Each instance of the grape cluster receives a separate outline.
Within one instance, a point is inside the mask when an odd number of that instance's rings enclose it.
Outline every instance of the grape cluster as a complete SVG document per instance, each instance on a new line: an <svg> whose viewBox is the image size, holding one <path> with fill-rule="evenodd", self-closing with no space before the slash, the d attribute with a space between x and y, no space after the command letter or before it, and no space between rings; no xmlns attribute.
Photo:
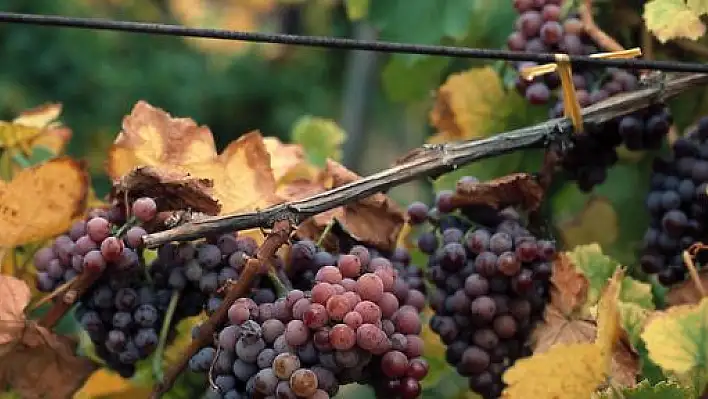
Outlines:
<svg viewBox="0 0 708 399"><path fill-rule="evenodd" d="M708 118L702 118L692 132L674 142L670 158L658 158L654 161L651 179L651 190L646 199L646 206L651 216L650 225L644 237L641 265L645 273L656 274L660 283L664 285L671 285L684 279L687 271L680 253L696 242L704 240L706 235L706 223L708 219L708 138Z"/></svg>
<svg viewBox="0 0 708 399"><path fill-rule="evenodd" d="M641 111L598 125L586 126L586 132L572 137L573 145L564 156L562 165L569 178L576 181L580 190L588 192L596 185L605 181L608 169L618 161L616 150L621 144L631 151L656 149L660 148L672 122L670 113L664 105L658 104ZM562 0L516 0L513 5L520 14L516 22L516 31L509 36L507 45L512 50L534 53L562 52L572 55L588 55L597 53L597 49L585 33L582 21L573 13L561 19ZM582 107L586 107L620 93L638 89L638 76L629 72L612 68L602 71L574 68L573 79L578 103ZM549 103L553 96L553 91L559 87L560 81L557 72L535 78L530 82L518 77L516 85L517 89L532 104L541 105ZM559 98L550 111L550 118L563 116L563 102ZM515 65L519 70L536 63L520 62Z"/></svg>
<svg viewBox="0 0 708 399"><path fill-rule="evenodd" d="M158 334L172 295L171 287L157 283L149 284L140 264L141 239L146 232L142 227L132 226L119 236L126 222L125 208L118 204L110 208L93 210L85 220L75 222L67 233L56 238L52 245L41 249L35 253L34 260L37 271L37 285L40 291L48 292L82 274L102 273L95 283L80 298L76 316L96 347L97 354L105 360L110 367L127 378L135 372L135 362L152 354L158 342ZM132 215L141 223L147 223L156 217L157 207L152 198L138 198L131 206ZM199 313L202 303L188 305L188 297L184 297L175 319Z"/></svg>
<svg viewBox="0 0 708 399"><path fill-rule="evenodd" d="M317 246L312 240L301 240L291 246L289 255L284 265L288 276L295 288L303 290L308 290L314 285L316 273L324 266L336 264L336 256ZM365 265L389 261L397 271L397 283L400 292L408 292L409 288L413 289L412 300L425 300L418 296L425 293L421 268L411 263L410 253L404 248L396 248L392 253L387 254L374 248L362 245L353 245L349 252L362 259Z"/></svg>
<svg viewBox="0 0 708 399"><path fill-rule="evenodd" d="M555 244L550 241L538 239L524 227L518 213L509 209L496 213L493 218L488 214L483 223L475 219L476 225L461 220L460 214L479 213L470 209L459 209L460 213L453 213L456 209L450 206L450 192L440 192L433 210L421 202L412 203L408 210L409 220L414 224L446 220L445 224L437 223L436 229L423 232L418 238L418 248L429 256L427 278L436 287L429 295L430 304L435 313L430 322L431 329L440 336L446 347L446 359L462 375L469 378L470 388L486 398L498 398L503 390L502 373L518 359L529 354L525 343L531 332L535 322L541 319L548 294L549 281L556 252ZM459 219L455 224L450 219ZM440 213L447 216L441 219Z"/></svg>
<svg viewBox="0 0 708 399"><path fill-rule="evenodd" d="M329 253L331 263L319 266L309 290L290 290L284 298L258 304L251 298L240 298L228 311L229 323L221 329L212 346L204 348L190 360L190 370L209 374L213 383L208 392L208 397L221 398L271 397L286 398L330 398L337 393L340 385L356 382L372 384L377 390L393 398L416 398L421 390L419 382L426 375L428 366L422 358L423 341L418 336L421 330L420 311L424 305L424 297L399 279L397 270L387 258L372 257L364 247L356 246L348 253L335 257ZM290 257L297 256L298 268L311 269L306 263L315 263L315 254L321 253L311 241L304 240L292 245ZM304 262L301 253L311 254Z"/></svg>

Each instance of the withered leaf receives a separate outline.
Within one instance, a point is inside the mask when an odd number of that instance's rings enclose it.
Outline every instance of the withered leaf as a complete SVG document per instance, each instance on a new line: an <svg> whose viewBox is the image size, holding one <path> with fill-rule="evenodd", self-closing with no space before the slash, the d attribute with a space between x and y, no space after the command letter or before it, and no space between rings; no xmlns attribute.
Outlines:
<svg viewBox="0 0 708 399"><path fill-rule="evenodd" d="M213 180L193 177L187 173L159 169L147 166L137 168L124 177L113 187L112 196L120 201L127 195L130 201L145 196L155 198L159 211L189 209L195 212L199 212L210 215L219 215L220 207L218 201L213 198L211 194L213 190Z"/></svg>
<svg viewBox="0 0 708 399"><path fill-rule="evenodd" d="M55 399L64 399L71 398L97 366L87 358L75 356L76 342L66 337L56 335L45 328L33 322L28 322L23 328L21 337L1 359L0 366L0 385L9 386L24 399L46 398Z"/></svg>
<svg viewBox="0 0 708 399"><path fill-rule="evenodd" d="M589 282L585 276L576 270L570 258L564 253L560 253L553 264L553 273L550 280L552 284L550 295L551 297L551 304L564 315L569 315L581 307L586 303L589 285Z"/></svg>
<svg viewBox="0 0 708 399"><path fill-rule="evenodd" d="M0 275L0 322L10 326L23 324L25 319L24 310L31 298L31 293L29 288L25 282L12 276ZM6 344L17 338L16 333L19 331L11 329L4 329L0 326L0 345Z"/></svg>
<svg viewBox="0 0 708 399"><path fill-rule="evenodd" d="M213 180L213 195L221 204L221 214L252 211L264 208L283 201L275 194L276 184L270 162L270 157L260 133L256 131L245 134L229 144L221 153L217 154L213 137L210 130L187 118L176 118L164 111L142 101L137 103L130 114L124 118L122 130L108 153L107 172L112 179L117 180L139 166L153 166L159 169L187 173L195 177Z"/></svg>
<svg viewBox="0 0 708 399"><path fill-rule="evenodd" d="M298 235L316 240L331 220L336 219L347 232L357 241L362 242L380 249L389 251L395 248L398 236L405 221L403 212L397 204L384 194L378 193L356 202L315 215L304 222L298 227ZM359 179L358 175L334 161L328 160L327 164L322 176L325 188L335 188Z"/></svg>
<svg viewBox="0 0 708 399"><path fill-rule="evenodd" d="M536 210L540 205L543 196L544 190L535 177L527 173L516 173L485 182L478 182L474 183L465 181L458 182L456 189L456 193L453 201L457 206L478 205L486 205L497 209L501 209L510 206L517 206L527 210Z"/></svg>

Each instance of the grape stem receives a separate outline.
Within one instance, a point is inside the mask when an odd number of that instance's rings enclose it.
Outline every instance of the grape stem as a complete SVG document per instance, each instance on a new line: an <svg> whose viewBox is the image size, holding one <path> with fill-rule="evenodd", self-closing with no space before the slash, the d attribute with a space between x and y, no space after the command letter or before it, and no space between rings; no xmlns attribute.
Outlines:
<svg viewBox="0 0 708 399"><path fill-rule="evenodd" d="M328 222L316 243L317 246L322 247L324 241L330 233L335 223L335 219L333 219Z"/></svg>
<svg viewBox="0 0 708 399"><path fill-rule="evenodd" d="M554 144L562 150L568 146L573 129L569 118L556 118L534 126L495 135L484 139L424 146L412 151L393 167L355 181L303 199L273 206L262 211L202 218L188 222L171 229L143 236L143 241L147 248L154 248L171 241L189 241L209 235L255 228L268 228L277 220L286 219L296 225L312 216L343 205L351 203L425 176L435 177L464 165L483 159L531 148L547 148ZM643 89L617 95L581 110L585 123L602 123L628 114L673 97L691 88L708 84L708 74L675 74L662 83L654 83Z"/></svg>
<svg viewBox="0 0 708 399"><path fill-rule="evenodd" d="M173 290L167 310L162 325L158 344L152 360L152 364L153 374L158 382L163 382L164 374L162 369L163 365L163 357L170 329L174 315L181 293L179 290Z"/></svg>
<svg viewBox="0 0 708 399"><path fill-rule="evenodd" d="M592 12L592 0L584 0L584 4L579 7L579 12L583 27L588 36L602 49L609 52L613 52L625 50L624 47L608 34L601 29L595 22Z"/></svg>
<svg viewBox="0 0 708 399"><path fill-rule="evenodd" d="M241 274L235 284L228 290L222 303L206 322L200 326L197 336L183 352L178 360L168 368L163 380L155 385L150 398L158 398L171 389L175 381L188 364L190 358L196 354L200 349L213 342L215 332L223 325L226 320L229 309L237 299L247 295L250 290L253 281L260 269L262 262L268 262L282 245L288 242L292 228L291 222L287 219L282 219L275 222L272 230L258 250L256 257L248 260Z"/></svg>

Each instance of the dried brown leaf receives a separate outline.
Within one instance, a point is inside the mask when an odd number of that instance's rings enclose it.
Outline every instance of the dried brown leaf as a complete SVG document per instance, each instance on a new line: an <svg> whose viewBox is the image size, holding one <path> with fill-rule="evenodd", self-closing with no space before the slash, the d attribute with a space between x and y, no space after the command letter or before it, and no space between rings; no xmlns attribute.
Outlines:
<svg viewBox="0 0 708 399"><path fill-rule="evenodd" d="M169 113L141 101L136 104L130 115L124 118L122 130L108 153L107 171L113 180L118 180L139 166L154 166L161 170L188 173L193 177L213 180L213 195L221 204L221 213L245 212L263 208L283 201L275 195L276 184L270 164L271 160L262 136L256 131L245 134L230 144L218 155L211 132L206 126L198 126L192 119L172 117Z"/></svg>
<svg viewBox="0 0 708 399"><path fill-rule="evenodd" d="M702 295L696 287L695 283L691 278L681 283L672 287L666 295L666 302L671 306L696 304L700 302L702 298ZM700 281L704 288L708 290L708 270L703 270L699 272Z"/></svg>
<svg viewBox="0 0 708 399"><path fill-rule="evenodd" d="M583 273L578 272L572 262L571 258L562 252L556 259L553 264L553 273L551 277L552 288L550 293L551 299L551 304L564 315L569 315L581 307L586 302L589 286L589 282Z"/></svg>
<svg viewBox="0 0 708 399"><path fill-rule="evenodd" d="M516 173L489 181L473 183L463 181L457 184L455 196L452 201L458 206L479 205L485 205L490 206L496 209L500 209L510 206L518 206L525 209L533 211L539 208L543 196L544 190L535 177L527 173Z"/></svg>
<svg viewBox="0 0 708 399"><path fill-rule="evenodd" d="M219 214L220 206L217 200L212 197L213 187L213 180L192 177L187 173L161 170L153 167L138 167L120 180L113 188L112 197L122 200L126 194L130 200L145 196L155 198L160 211L189 209L193 211L211 215Z"/></svg>
<svg viewBox="0 0 708 399"><path fill-rule="evenodd" d="M25 321L24 310L31 298L31 293L29 288L25 282L12 276L0 275L0 322L12 325L22 324ZM16 331L3 331L0 328L0 345L6 344L17 338Z"/></svg>
<svg viewBox="0 0 708 399"><path fill-rule="evenodd" d="M383 250L391 250L395 248L398 236L404 224L404 214L398 205L386 195L379 193L342 207L336 208L309 218L298 227L298 236L317 239L331 220L336 219L355 241L361 242ZM334 161L329 160L323 173L321 179L325 188L329 189L338 187L356 180L361 177Z"/></svg>
<svg viewBox="0 0 708 399"><path fill-rule="evenodd" d="M87 358L75 356L76 342L66 337L56 335L45 328L33 322L29 322L22 326L22 335L17 342L11 343L12 347L1 359L0 366L0 385L9 386L24 399L46 398L51 399L64 399L71 398L95 369L96 365Z"/></svg>

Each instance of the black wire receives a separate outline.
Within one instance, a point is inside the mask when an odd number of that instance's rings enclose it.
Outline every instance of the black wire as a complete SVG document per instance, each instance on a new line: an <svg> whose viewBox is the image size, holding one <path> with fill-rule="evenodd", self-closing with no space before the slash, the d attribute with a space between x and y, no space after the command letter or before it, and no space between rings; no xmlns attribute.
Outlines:
<svg viewBox="0 0 708 399"><path fill-rule="evenodd" d="M160 35L192 37L267 43L285 44L340 49L349 49L393 53L405 53L481 59L497 59L511 61L530 61L540 63L555 63L555 55L547 53L536 54L503 50L484 49L460 47L398 43L394 42L359 40L320 36L312 36L236 31L201 28L193 28L177 25L74 17L0 12L0 22L87 29L119 31ZM632 59L603 59L584 56L570 56L571 63L575 65L614 67L625 69L647 69L671 72L687 72L708 73L708 64Z"/></svg>

